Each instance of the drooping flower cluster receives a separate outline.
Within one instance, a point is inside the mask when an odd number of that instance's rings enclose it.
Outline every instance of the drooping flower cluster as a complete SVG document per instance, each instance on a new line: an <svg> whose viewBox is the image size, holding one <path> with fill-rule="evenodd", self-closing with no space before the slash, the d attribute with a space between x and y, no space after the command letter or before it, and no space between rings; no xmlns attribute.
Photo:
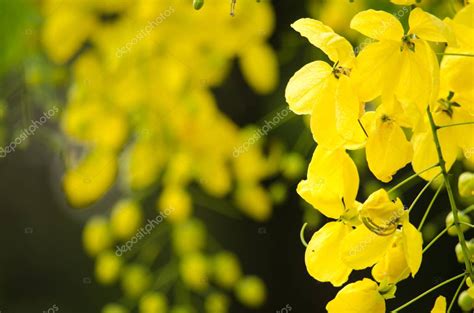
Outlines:
<svg viewBox="0 0 474 313"><path fill-rule="evenodd" d="M359 186L358 169L346 150L364 149L368 166L373 175L381 182L388 183L399 170L410 164L419 176L429 181L449 171L459 154L470 161L474 161L474 154L469 152L474 148L474 88L472 79L474 67L473 49L474 35L474 4L467 5L452 18L443 20L415 6L415 1L392 1L397 4L410 5L407 31L395 16L385 11L368 10L357 13L351 20L350 27L372 40L368 43L354 49L349 41L318 20L306 18L297 21L291 26L311 43L326 54L330 62L315 61L304 66L289 81L286 90L286 99L291 110L297 114L310 115L311 132L318 145L309 164L307 179L298 184L297 193L327 218L334 219L315 232L306 248L305 261L309 274L317 280L339 286L347 282L350 272L372 267L373 280L366 279L345 286L326 307L330 313L355 312L386 312L385 299L393 298L398 282L418 272L422 261L422 237L420 232L409 220L410 209L406 209L399 198L393 199L385 189L376 190L362 204L356 200ZM435 52L435 43L446 47L440 62ZM442 300L438 300L437 307L442 307Z"/></svg>
<svg viewBox="0 0 474 313"><path fill-rule="evenodd" d="M238 16L232 17L228 15L229 4L224 1L211 0L198 12L194 11L188 0L173 1L125 0L102 1L48 0L42 2L44 21L41 39L46 53L53 62L71 69L67 102L61 120L61 127L72 149L66 151L66 170L63 180L63 187L69 203L75 207L87 207L108 195L117 185L125 196L113 206L110 215L91 217L84 230L84 246L89 255L96 258L96 278L99 283L112 284L120 281L126 301L106 306L103 312L127 312L137 304L141 312L164 312L168 306L166 296L171 286L177 289L187 289L205 297L203 308L195 308L201 312L227 312L230 298L222 291L211 292L211 284L234 293L239 301L249 307L259 307L265 299L265 286L258 277L242 275L238 259L232 253L224 252L214 243L212 248L207 245L211 240L202 221L193 217L193 207L209 205L226 212L225 201L214 205L205 199L230 197L244 214L258 221L265 221L271 214L273 200L260 181L276 174L282 150L270 147L268 156L263 151L262 140L247 144L253 135L252 128L241 129L219 110L211 89L224 82L236 58L245 79L257 93L265 94L273 90L278 80L278 69L274 52L266 42L274 27L273 13L270 4L241 1ZM180 298L173 302L172 312L195 312L193 304ZM159 215L147 220L144 208L151 200ZM245 144L247 148L237 156L234 151ZM167 247L165 237L171 239L173 245ZM160 269L155 274L151 268Z"/></svg>

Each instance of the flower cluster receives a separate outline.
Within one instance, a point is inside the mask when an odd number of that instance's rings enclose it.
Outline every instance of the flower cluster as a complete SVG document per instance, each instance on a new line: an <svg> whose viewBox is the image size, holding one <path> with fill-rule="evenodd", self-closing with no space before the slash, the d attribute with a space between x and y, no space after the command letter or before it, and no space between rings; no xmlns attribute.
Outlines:
<svg viewBox="0 0 474 313"><path fill-rule="evenodd" d="M388 12L369 9L358 13L351 20L350 27L371 39L354 50L350 42L320 21L308 18L299 19L291 26L327 55L330 63L318 60L306 65L294 74L286 87L286 99L291 110L297 114L310 115L310 128L317 146L308 169L307 179L300 182L297 191L300 196L331 221L315 232L306 248L305 261L308 272L316 280L340 287L347 282L351 271L372 268L373 280L368 278L346 285L326 307L329 313L354 312L386 312L386 300L394 297L397 283L417 273L421 265L423 244L421 232L410 221L410 212L414 204L407 210L399 198L382 188L374 192L362 203L356 200L359 187L358 169L347 150L365 149L366 160L371 173L381 182L388 183L399 170L410 164L417 175L430 182L443 175L447 190L451 192L447 174L458 156L462 154L469 163L474 161L472 154L468 153L474 146L474 89L472 83L474 64L474 26L472 22L474 4L466 5L452 18L441 19L416 6L416 1L391 1L404 6L409 15L406 30L396 16ZM445 49L440 60L436 56L441 44ZM463 233L454 231L459 237L460 243L464 243ZM436 307L441 311L443 301L440 297ZM471 265L466 262L466 270L472 275ZM458 213L454 207L453 212L457 223Z"/></svg>
<svg viewBox="0 0 474 313"><path fill-rule="evenodd" d="M222 291L212 291L211 283L234 293L239 302L252 308L260 306L265 298L265 286L258 277L242 275L239 262L234 254L222 250L206 231L204 223L193 216L193 207L209 205L225 214L229 205L201 199L231 198L242 212L257 221L265 221L271 215L273 199L260 183L278 172L282 149L270 146L265 154L262 141L249 145L244 153L236 156L234 150L247 142L252 135L251 128L241 129L219 110L211 89L221 84L228 75L236 58L244 78L257 93L264 94L271 92L279 81L276 56L266 41L275 26L270 4L247 1L239 2L239 15L232 17L228 15L229 6L225 1L209 0L204 8L197 13L186 0L172 1L127 0L99 1L46 0L41 2L44 19L41 40L46 54L55 63L70 69L66 104L61 119L61 128L71 149L66 149L66 171L63 178L63 188L69 203L74 207L84 208L106 197L115 188L120 188L123 199L116 203L108 216L95 216L88 221L83 234L84 249L96 260L96 279L105 285L121 281L125 300L105 307L103 313L128 312L137 304L141 312L164 312L169 289L173 286L177 293L192 291L204 297L205 312L227 312L230 298ZM140 231L146 216L144 207L151 202L164 222L145 233ZM169 305L172 312L195 312L189 297L172 297L175 303ZM171 239L172 245L167 245L164 235ZM150 217L151 221L156 220L156 213Z"/></svg>

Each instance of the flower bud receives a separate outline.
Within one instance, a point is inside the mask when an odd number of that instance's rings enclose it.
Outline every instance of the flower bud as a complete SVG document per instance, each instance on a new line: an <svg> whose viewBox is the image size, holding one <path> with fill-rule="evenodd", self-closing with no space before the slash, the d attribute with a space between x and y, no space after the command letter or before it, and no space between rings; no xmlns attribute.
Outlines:
<svg viewBox="0 0 474 313"><path fill-rule="evenodd" d="M448 234L452 236L457 236L457 228L454 224L454 217L452 212L450 212L446 217L445 224L446 222L446 227L448 227L452 225L448 230ZM468 215L465 214L461 211L458 212L458 217L460 222L470 223L471 221ZM464 232L469 229L469 225L460 224L460 228L462 232Z"/></svg>
<svg viewBox="0 0 474 313"><path fill-rule="evenodd" d="M462 247L460 243L458 243L455 248L455 251L457 259L459 263L464 263L464 257ZM466 242L466 244L471 256L471 262L473 262L474 260L474 239L470 239L472 240Z"/></svg>
<svg viewBox="0 0 474 313"><path fill-rule="evenodd" d="M133 201L127 200L123 200L116 204L112 212L110 221L113 234L119 239L126 240L133 236L136 232L142 223L143 218L141 208Z"/></svg>
<svg viewBox="0 0 474 313"><path fill-rule="evenodd" d="M186 286L193 290L198 291L202 291L208 289L208 263L206 258L202 255L198 253L193 253L195 254L186 255L181 262L180 267L180 273L183 280Z"/></svg>
<svg viewBox="0 0 474 313"><path fill-rule="evenodd" d="M113 241L109 227L109 224L106 218L97 216L93 217L89 220L84 228L82 236L84 248L90 256L95 256L111 246Z"/></svg>
<svg viewBox="0 0 474 313"><path fill-rule="evenodd" d="M467 292L468 291L462 291L458 298L458 304L460 308L464 311L469 312L471 312L472 308L474 308L474 302Z"/></svg>
<svg viewBox="0 0 474 313"><path fill-rule="evenodd" d="M235 289L236 296L239 301L244 305L251 308L256 308L262 305L266 298L266 288L264 284L260 278L255 276L247 276L240 280L237 285Z"/></svg>
<svg viewBox="0 0 474 313"><path fill-rule="evenodd" d="M204 225L200 220L196 219L191 219L183 223L179 224L174 227L172 235L173 247L177 254L182 255L198 251L204 247L206 240L206 229Z"/></svg>
<svg viewBox="0 0 474 313"><path fill-rule="evenodd" d="M216 292L211 294L205 299L205 305L204 303L206 313L227 313L229 309L229 299L226 295L221 293Z"/></svg>
<svg viewBox="0 0 474 313"><path fill-rule="evenodd" d="M167 310L167 300L164 294L163 294L159 292L148 292L140 299L139 306L139 312L142 313L165 313Z"/></svg>
<svg viewBox="0 0 474 313"><path fill-rule="evenodd" d="M136 298L143 294L150 285L151 283L151 279L150 274L148 268L138 264L134 264L126 267L122 274L122 288L124 292L128 297L132 298Z"/></svg>
<svg viewBox="0 0 474 313"><path fill-rule="evenodd" d="M121 305L113 303L110 303L103 307L101 313L127 313L129 312L126 308Z"/></svg>
<svg viewBox="0 0 474 313"><path fill-rule="evenodd" d="M464 172L459 176L458 183L458 188L460 196L464 198L471 198L471 200L474 196L474 173L468 172Z"/></svg>
<svg viewBox="0 0 474 313"><path fill-rule="evenodd" d="M301 177L304 171L305 167L305 161L303 157L299 154L297 153L289 153L283 157L281 164L282 173L285 178L290 179L297 179Z"/></svg>
<svg viewBox="0 0 474 313"><path fill-rule="evenodd" d="M237 282L241 276L241 270L239 261L235 255L229 252L221 252L216 255L213 260L213 275L215 280L218 285L224 288L232 288Z"/></svg>
<svg viewBox="0 0 474 313"><path fill-rule="evenodd" d="M202 8L204 4L204 0L193 0L193 6L195 10L200 10Z"/></svg>
<svg viewBox="0 0 474 313"><path fill-rule="evenodd" d="M122 264L122 262L120 258L110 251L105 251L99 255L96 261L95 268L95 275L98 282L106 285L114 283L118 278L119 274Z"/></svg>

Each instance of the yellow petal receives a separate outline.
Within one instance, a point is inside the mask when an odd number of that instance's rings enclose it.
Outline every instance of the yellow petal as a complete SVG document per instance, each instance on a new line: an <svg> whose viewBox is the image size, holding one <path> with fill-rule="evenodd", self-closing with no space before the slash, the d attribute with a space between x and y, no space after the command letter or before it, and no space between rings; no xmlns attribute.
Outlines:
<svg viewBox="0 0 474 313"><path fill-rule="evenodd" d="M470 286L472 287L469 287L467 291L470 297L473 298L474 298L474 286Z"/></svg>
<svg viewBox="0 0 474 313"><path fill-rule="evenodd" d="M470 4L465 6L460 10L457 12L455 18L454 16L454 21L457 23L462 24L471 28L474 28L474 18L473 20L474 14L474 4L470 2Z"/></svg>
<svg viewBox="0 0 474 313"><path fill-rule="evenodd" d="M456 22L448 18L444 18L444 22L450 29L451 33L454 38L450 38L450 42L448 42L448 49L444 52L463 52L461 51L452 51L459 49L467 49L467 53L474 48L474 28L461 23Z"/></svg>
<svg viewBox="0 0 474 313"><path fill-rule="evenodd" d="M307 180L301 181L298 186L297 191L300 196L327 217L338 219L344 211L344 203L351 205L355 200L358 191L359 179L357 169L353 161L343 149L331 150L326 149L322 146L318 146L315 151L308 169L308 176Z"/></svg>
<svg viewBox="0 0 474 313"><path fill-rule="evenodd" d="M402 203L398 197L394 203L389 196L387 191L385 189L381 188L370 195L360 208L359 213L362 218L368 218L376 226L383 228L389 227L392 225L396 226L401 218L404 214L404 207Z"/></svg>
<svg viewBox="0 0 474 313"><path fill-rule="evenodd" d="M458 146L464 150L464 156L467 158L472 158L474 154L474 124L467 124L465 125L459 125L452 128L450 133L452 133L457 142ZM469 114L469 112L461 107L456 109L455 110L451 124L452 123L474 123L474 115Z"/></svg>
<svg viewBox="0 0 474 313"><path fill-rule="evenodd" d="M420 8L416 8L410 12L409 21L410 29L409 34L414 34L421 38L425 40L436 42L448 42L452 36L449 29L445 23L437 17L424 11Z"/></svg>
<svg viewBox="0 0 474 313"><path fill-rule="evenodd" d="M404 250L406 261L411 272L413 277L418 271L421 265L422 259L422 248L423 242L421 233L406 219L403 224L402 233L403 250Z"/></svg>
<svg viewBox="0 0 474 313"><path fill-rule="evenodd" d="M364 134L363 130L358 121L361 109L361 105L353 88L352 83L349 77L342 75L338 80L336 92L335 110L336 124L336 129L339 135L346 141L345 146L352 145L360 145L364 143L366 139L366 135Z"/></svg>
<svg viewBox="0 0 474 313"><path fill-rule="evenodd" d="M327 63L320 61L316 61L306 65L294 74L288 83L285 93L287 103L288 103L291 110L297 114L311 114L314 105L317 100L327 88L328 80L332 75L332 68Z"/></svg>
<svg viewBox="0 0 474 313"><path fill-rule="evenodd" d="M467 94L471 92L474 88L474 81L470 78L474 77L474 58L470 57L448 56L444 56L441 65L440 73L443 87L444 85L447 91L451 91L455 93L455 95L462 94Z"/></svg>
<svg viewBox="0 0 474 313"><path fill-rule="evenodd" d="M378 291L378 286L374 281L364 278L366 279L349 284L339 291L334 299L329 302L326 307L328 313L385 313L385 301Z"/></svg>
<svg viewBox="0 0 474 313"><path fill-rule="evenodd" d="M361 101L368 102L383 94L393 94L393 90L398 83L401 60L400 43L389 41L384 41L368 45L360 53L357 58L357 65L354 69L351 75L353 79L354 85Z"/></svg>
<svg viewBox="0 0 474 313"><path fill-rule="evenodd" d="M342 245L341 256L344 262L353 269L358 270L364 269L373 265L382 259L386 252L391 246L395 236L379 236L367 229L366 225L361 225L347 235Z"/></svg>
<svg viewBox="0 0 474 313"><path fill-rule="evenodd" d="M352 46L345 38L337 34L329 27L325 25L320 21L308 18L303 18L292 24L291 27L297 31L303 36L307 38L311 43L326 53L331 61L340 63L338 64L345 67L351 67L354 60L354 54Z"/></svg>
<svg viewBox="0 0 474 313"><path fill-rule="evenodd" d="M325 225L313 235L306 249L305 258L306 267L310 275L317 280L323 282L329 282L336 286L340 286L346 282L352 270L344 264L340 258L340 247L342 242L351 229L350 227L345 225L341 222L330 222Z"/></svg>
<svg viewBox="0 0 474 313"><path fill-rule="evenodd" d="M372 272L372 276L379 282L385 281L390 284L395 284L400 281L407 278L409 275L408 266L406 262L405 255L402 243L397 235L397 240L394 240L391 247L387 251L383 258L373 267Z"/></svg>
<svg viewBox="0 0 474 313"><path fill-rule="evenodd" d="M403 131L398 124L391 120L388 116L382 115L377 119L375 131L371 134L369 136L366 147L366 155L369 168L374 175L382 182L388 182L392 180L392 175L393 175L411 161L413 154L413 150L410 142L407 140Z"/></svg>
<svg viewBox="0 0 474 313"><path fill-rule="evenodd" d="M418 173L438 163L439 162L435 145L431 130L431 129L421 132L415 132L412 137L411 141L413 145L414 153L413 155L412 166L415 172ZM441 150L443 157L446 162L446 168L449 170L456 159L458 150L456 142L453 138L450 128L446 128L438 130L438 135L440 140ZM432 169L421 174L420 175L423 179L428 180L432 179L437 174L440 172L439 166Z"/></svg>
<svg viewBox="0 0 474 313"><path fill-rule="evenodd" d="M274 90L278 82L278 62L275 53L270 46L264 43L258 43L246 47L243 51L240 60L240 68L242 69L242 73L249 85L257 92L261 94L266 94Z"/></svg>
<svg viewBox="0 0 474 313"><path fill-rule="evenodd" d="M426 108L429 103L433 103L437 99L439 90L439 68L437 59L429 44L422 40L412 40L415 45L415 50L405 49L402 53L399 71L400 75L395 94L397 98L405 109L411 106L418 108L418 116L426 116ZM415 113L416 111L411 112Z"/></svg>
<svg viewBox="0 0 474 313"><path fill-rule="evenodd" d="M435 302L435 304L432 310L431 309L431 313L446 313L447 305L446 298L443 296L438 296Z"/></svg>
<svg viewBox="0 0 474 313"><path fill-rule="evenodd" d="M90 153L74 168L68 169L63 178L63 187L69 202L72 206L80 208L88 206L102 197L111 187L115 180L118 169L118 163L116 155L114 152L97 149Z"/></svg>
<svg viewBox="0 0 474 313"><path fill-rule="evenodd" d="M354 16L351 22L350 27L368 37L379 40L391 40L400 42L404 34L404 30L399 20L389 13L384 11L375 11L377 10L370 10L362 11Z"/></svg>
<svg viewBox="0 0 474 313"><path fill-rule="evenodd" d="M338 81L334 76L327 78L326 87L317 99L314 104L311 116L310 125L314 140L320 145L330 149L336 149L344 146L345 140L338 134L336 126L336 93Z"/></svg>
<svg viewBox="0 0 474 313"><path fill-rule="evenodd" d="M96 21L94 15L90 14L84 10L77 8L70 8L64 6L46 19L42 35L42 42L49 57L55 62L59 64L62 64L68 61L80 48L84 43L88 37L93 31L96 25ZM77 26L81 24L81 28Z"/></svg>

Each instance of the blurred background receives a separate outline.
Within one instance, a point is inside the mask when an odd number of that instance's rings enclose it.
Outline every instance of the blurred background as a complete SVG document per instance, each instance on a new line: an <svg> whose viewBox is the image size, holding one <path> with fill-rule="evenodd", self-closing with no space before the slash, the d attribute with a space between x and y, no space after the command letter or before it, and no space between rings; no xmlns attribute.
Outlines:
<svg viewBox="0 0 474 313"><path fill-rule="evenodd" d="M395 14L401 9L382 1L313 0L296 2L238 0L232 18L229 1L207 0L199 11L193 9L192 1L62 0L0 0L0 173L0 196L2 207L0 218L0 311L8 313L42 312L95 313L158 312L164 305L173 313L202 312L325 312L324 307L338 290L313 280L306 272L299 232L303 222L308 222L307 239L323 220L321 216L298 197L295 186L304 175L315 145L305 119L288 111L283 91L291 75L306 63L326 57L290 28L290 24L301 17L319 18L357 45L364 40L348 29L350 18L363 8L383 8ZM427 254L415 285L411 279L402 282L393 305L401 304L426 289L460 272L453 249L455 237L445 237ZM433 222L424 227L425 240L430 240L443 226L449 206L444 195L436 204ZM359 201L380 187L365 165L365 155L353 154L358 163L362 184ZM452 16L450 1L426 1L426 6L444 16ZM130 244L130 240L157 215L163 218L152 232ZM424 184L417 179L399 195L408 204ZM433 295L411 307L412 312L427 312L434 300ZM433 192L420 200L420 208L427 207ZM400 181L411 173L408 168L394 179ZM448 286L443 291L448 297L457 286ZM123 256L116 247L132 246ZM412 219L420 221L422 209ZM461 172L462 163L453 171Z"/></svg>

